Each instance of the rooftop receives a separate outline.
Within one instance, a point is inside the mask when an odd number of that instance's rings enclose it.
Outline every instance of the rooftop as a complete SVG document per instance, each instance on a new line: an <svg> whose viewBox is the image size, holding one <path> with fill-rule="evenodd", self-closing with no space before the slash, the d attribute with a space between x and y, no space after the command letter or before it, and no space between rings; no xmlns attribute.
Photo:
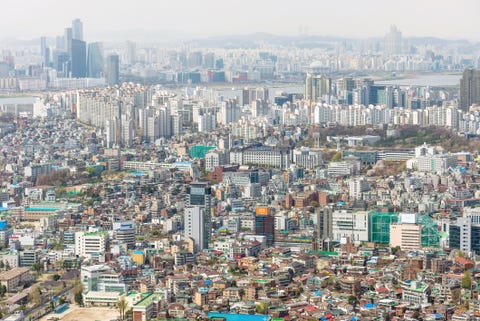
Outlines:
<svg viewBox="0 0 480 321"><path fill-rule="evenodd" d="M11 269L11 270L0 273L0 280L8 280L30 271L31 270L27 267L19 267Z"/></svg>

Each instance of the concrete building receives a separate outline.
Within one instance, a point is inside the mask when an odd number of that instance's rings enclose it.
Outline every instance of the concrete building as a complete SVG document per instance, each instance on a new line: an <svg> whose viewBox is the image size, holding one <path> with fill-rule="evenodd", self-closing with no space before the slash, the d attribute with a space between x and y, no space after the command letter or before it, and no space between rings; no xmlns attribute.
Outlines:
<svg viewBox="0 0 480 321"><path fill-rule="evenodd" d="M480 104L480 69L465 69L463 73L462 77L460 81L460 96L459 107L464 111L468 111L470 107L474 104Z"/></svg>
<svg viewBox="0 0 480 321"><path fill-rule="evenodd" d="M363 193L369 191L370 189L370 184L366 178L362 177L359 177L349 180L349 194L350 198L359 200L363 198Z"/></svg>
<svg viewBox="0 0 480 321"><path fill-rule="evenodd" d="M184 220L184 234L185 238L192 238L195 242L195 252L200 251L208 247L208 238L206 238L206 234L210 231L205 231L205 215L206 210L204 207L196 206L191 206L186 208L185 207Z"/></svg>
<svg viewBox="0 0 480 321"><path fill-rule="evenodd" d="M106 234L102 233L75 232L75 255L81 256L83 257L87 257L93 254L105 253L107 246L108 238Z"/></svg>
<svg viewBox="0 0 480 321"><path fill-rule="evenodd" d="M392 223L390 226L390 247L399 247L403 250L407 251L412 250L416 250L420 249L422 245L421 240L421 236L422 226L417 223L417 219L416 214L406 213L400 214L400 219L398 223Z"/></svg>
<svg viewBox="0 0 480 321"><path fill-rule="evenodd" d="M303 147L293 150L293 163L299 166L307 169L311 169L315 167L319 166L323 164L322 153L320 150L311 150L310 148L301 146Z"/></svg>
<svg viewBox="0 0 480 321"><path fill-rule="evenodd" d="M80 274L81 280L83 284L84 293L88 293L91 291L109 292L124 293L128 290L128 287L123 281L121 274L115 273L110 267L106 265L100 264L101 265L82 266Z"/></svg>
<svg viewBox="0 0 480 321"><path fill-rule="evenodd" d="M7 292L11 292L16 291L18 287L32 280L32 276L30 273L30 268L24 267L19 267L0 273L0 285L5 286L7 290Z"/></svg>
<svg viewBox="0 0 480 321"><path fill-rule="evenodd" d="M369 218L369 213L366 211L357 211L337 210L332 213L332 232L334 241L346 242L348 237L352 243L357 243L365 241L368 241L369 233L369 226L368 222Z"/></svg>
<svg viewBox="0 0 480 321"><path fill-rule="evenodd" d="M331 88L332 83L331 78L328 78L325 74L317 75L307 74L305 82L305 99L314 102L318 102L324 100L325 96L331 95Z"/></svg>
<svg viewBox="0 0 480 321"><path fill-rule="evenodd" d="M224 151L213 150L208 152L205 155L205 170L208 171L215 169L215 167L222 165L227 164L227 153L228 152Z"/></svg>
<svg viewBox="0 0 480 321"><path fill-rule="evenodd" d="M402 283L402 300L409 303L419 305L428 304L428 298L431 291L428 285L419 281L413 280L415 281L408 281Z"/></svg>

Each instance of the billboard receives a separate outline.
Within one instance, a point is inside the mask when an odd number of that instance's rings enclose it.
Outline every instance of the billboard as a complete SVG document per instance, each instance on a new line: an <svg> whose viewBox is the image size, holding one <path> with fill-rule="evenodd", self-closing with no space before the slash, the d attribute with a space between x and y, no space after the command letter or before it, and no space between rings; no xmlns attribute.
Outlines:
<svg viewBox="0 0 480 321"><path fill-rule="evenodd" d="M257 207L256 210L256 215L269 215L270 213L270 209L268 207L264 206L260 207Z"/></svg>

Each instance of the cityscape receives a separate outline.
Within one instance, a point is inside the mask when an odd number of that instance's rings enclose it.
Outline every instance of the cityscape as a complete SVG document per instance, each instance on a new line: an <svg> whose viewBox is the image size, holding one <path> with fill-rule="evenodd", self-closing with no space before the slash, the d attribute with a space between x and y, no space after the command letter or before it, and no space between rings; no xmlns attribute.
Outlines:
<svg viewBox="0 0 480 321"><path fill-rule="evenodd" d="M85 0L85 8L72 3L68 16L59 11L66 7L56 0L47 0L44 5L31 3L32 14L24 11L26 4L6 4L0 40L0 321L168 320L265 321L353 321L372 320L480 321L480 41L477 21L468 22L480 8L474 0L463 0L457 5L441 1L409 1L393 15L394 5L372 0L363 3L341 0L336 4L311 4L311 12L295 12L295 5L245 2L243 8L228 8L217 0L204 0L190 6L182 3L151 3L141 0L131 7L106 1L90 12L93 1ZM144 12L142 19L126 16L141 8ZM372 25L363 23L366 14Z"/></svg>

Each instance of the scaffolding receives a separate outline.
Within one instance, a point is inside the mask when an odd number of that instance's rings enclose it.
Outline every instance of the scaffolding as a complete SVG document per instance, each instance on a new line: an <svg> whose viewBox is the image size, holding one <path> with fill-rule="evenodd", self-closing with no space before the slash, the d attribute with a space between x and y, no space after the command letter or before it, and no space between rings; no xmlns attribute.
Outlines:
<svg viewBox="0 0 480 321"><path fill-rule="evenodd" d="M398 216L396 213L388 212L374 212L370 214L370 218L369 222L370 226L370 241L380 244L390 244L390 224L399 222Z"/></svg>
<svg viewBox="0 0 480 321"><path fill-rule="evenodd" d="M418 223L422 225L421 232L421 241L422 247L438 247L440 243L440 239L441 237L437 222L428 215L423 215L418 218Z"/></svg>
<svg viewBox="0 0 480 321"><path fill-rule="evenodd" d="M192 146L189 151L189 154L191 158L198 158L202 159L205 158L205 154L212 149L216 148L214 147L216 146L209 146L199 145L195 145L197 146Z"/></svg>

